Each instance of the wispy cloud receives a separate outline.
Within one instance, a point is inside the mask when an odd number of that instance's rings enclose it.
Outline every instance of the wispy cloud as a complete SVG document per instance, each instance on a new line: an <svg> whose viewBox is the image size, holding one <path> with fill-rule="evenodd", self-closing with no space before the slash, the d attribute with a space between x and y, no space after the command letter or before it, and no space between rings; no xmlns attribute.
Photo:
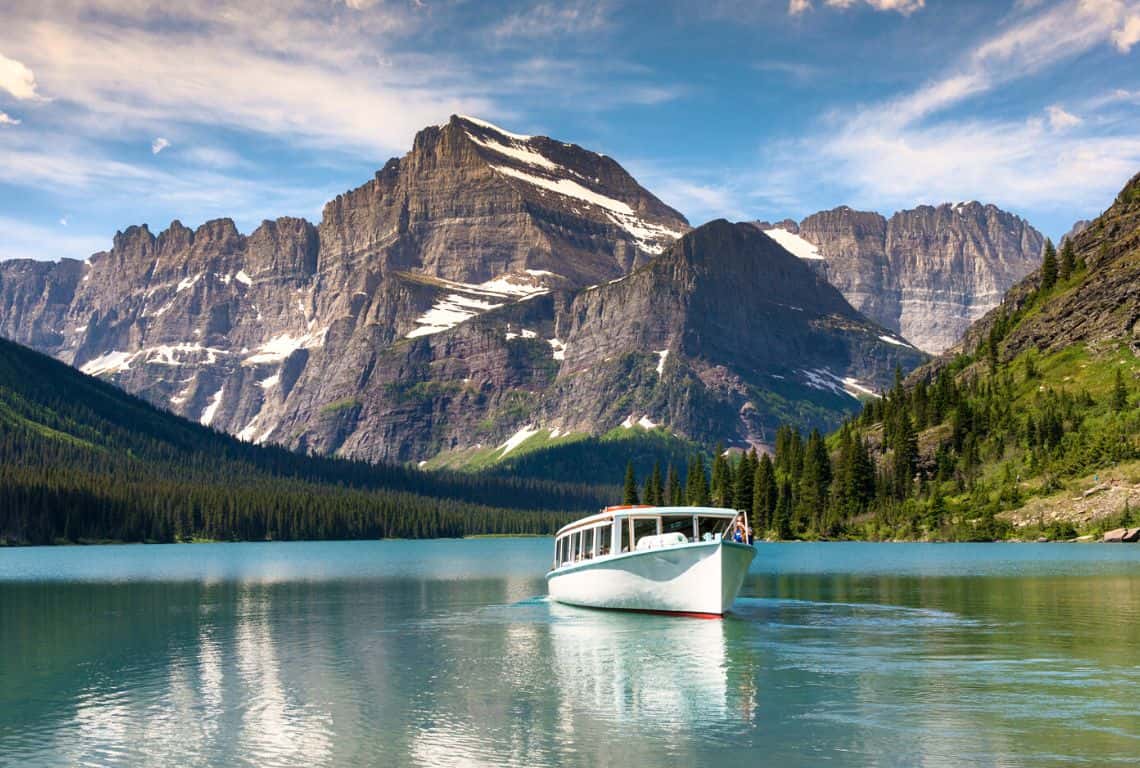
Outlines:
<svg viewBox="0 0 1140 768"><path fill-rule="evenodd" d="M157 155L170 146L170 142L164 137L156 137L151 144L151 150L152 154Z"/></svg>
<svg viewBox="0 0 1140 768"><path fill-rule="evenodd" d="M1069 112L1059 105L1050 105L1046 110L1049 124L1052 129L1059 131L1074 127L1081 124L1083 119Z"/></svg>
<svg viewBox="0 0 1140 768"><path fill-rule="evenodd" d="M429 56L412 52L399 53L389 42L395 33L416 22L407 12L387 6L362 10L329 8L320 14L315 6L292 0L276 3L251 2L228 6L223 14L208 0L190 0L159 12L147 4L122 6L102 0L61 0L50 15L32 2L6 11L6 31L0 31L0 45L35 63L37 81L19 61L3 59L3 87L28 97L36 95L36 84L79 114L71 117L100 124L109 135L122 130L147 130L176 121L183 125L222 126L281 137L382 159L407 145L415 131L454 112L489 112L490 100L467 82L464 68L444 52Z"/></svg>
<svg viewBox="0 0 1140 768"><path fill-rule="evenodd" d="M864 4L878 11L892 11L907 15L925 7L925 0L824 0L824 5L829 7L845 9ZM799 15L813 9L812 0L789 0L788 13L792 15Z"/></svg>
<svg viewBox="0 0 1140 768"><path fill-rule="evenodd" d="M0 125L7 125L14 126L22 124L19 119L13 118L5 112L0 112Z"/></svg>
<svg viewBox="0 0 1140 768"><path fill-rule="evenodd" d="M595 34L608 27L610 10L607 2L573 2L543 2L508 16L492 28L492 36L499 41L524 41L570 35Z"/></svg>
<svg viewBox="0 0 1140 768"><path fill-rule="evenodd" d="M847 191L856 204L881 207L976 197L1020 207L1035 206L1092 209L1110 199L1117 189L1140 165L1140 130L1133 123L1128 130L1107 133L1090 131L1085 119L1054 103L1019 117L985 118L964 112L966 105L1101 46L1124 50L1119 41L1137 14L1137 3L1114 0L1073 0L1023 9L991 37L977 44L943 75L910 92L848 113L823 116L818 131L802 141L787 143L770 154L766 171L797 162L802 178L790 181L797 188L823 180Z"/></svg>

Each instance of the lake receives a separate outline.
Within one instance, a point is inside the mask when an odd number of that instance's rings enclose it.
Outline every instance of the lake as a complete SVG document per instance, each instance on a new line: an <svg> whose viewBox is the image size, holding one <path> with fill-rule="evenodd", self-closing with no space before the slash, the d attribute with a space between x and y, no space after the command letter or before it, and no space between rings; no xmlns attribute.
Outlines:
<svg viewBox="0 0 1140 768"><path fill-rule="evenodd" d="M1140 546L1040 544L762 544L733 616L717 621L572 609L547 602L543 577L553 547L549 539L478 539L474 540L172 545L0 549L0 764L16 766L676 766L960 766L1136 765L1140 751Z"/></svg>

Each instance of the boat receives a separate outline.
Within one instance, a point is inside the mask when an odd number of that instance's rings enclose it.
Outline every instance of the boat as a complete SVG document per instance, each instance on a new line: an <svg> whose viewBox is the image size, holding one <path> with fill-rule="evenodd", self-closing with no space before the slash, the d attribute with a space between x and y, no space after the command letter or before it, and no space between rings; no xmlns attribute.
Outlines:
<svg viewBox="0 0 1140 768"><path fill-rule="evenodd" d="M560 603L585 607L716 617L730 611L756 552L739 530L748 531L746 513L724 508L627 505L610 507L563 527L556 533L554 562L546 576L549 598ZM738 528L737 517L742 517L743 525Z"/></svg>

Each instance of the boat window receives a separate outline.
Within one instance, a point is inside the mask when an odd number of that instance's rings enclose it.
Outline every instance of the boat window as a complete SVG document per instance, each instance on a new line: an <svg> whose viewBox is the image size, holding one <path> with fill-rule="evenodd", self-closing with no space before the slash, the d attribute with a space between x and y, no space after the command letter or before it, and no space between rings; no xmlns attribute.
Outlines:
<svg viewBox="0 0 1140 768"><path fill-rule="evenodd" d="M567 559L572 562L579 560L579 550L580 536L579 532L575 532L571 535L570 540L569 555Z"/></svg>
<svg viewBox="0 0 1140 768"><path fill-rule="evenodd" d="M731 520L721 517L698 517L698 532L700 541L710 541L719 538L727 528Z"/></svg>
<svg viewBox="0 0 1140 768"><path fill-rule="evenodd" d="M569 539L567 536L563 536L558 540L557 563L561 565L566 563L568 559L567 555Z"/></svg>
<svg viewBox="0 0 1140 768"><path fill-rule="evenodd" d="M636 543L646 536L652 536L659 533L659 526L660 518L654 517L641 517L637 518L630 518L631 542L632 546L636 548Z"/></svg>
<svg viewBox="0 0 1140 768"><path fill-rule="evenodd" d="M595 529L590 528L583 531L583 540L582 549L583 559L588 559L594 557Z"/></svg>
<svg viewBox="0 0 1140 768"><path fill-rule="evenodd" d="M690 515L683 516L667 516L662 518L662 533L682 533L687 541L693 541L695 536L694 525L694 516Z"/></svg>
<svg viewBox="0 0 1140 768"><path fill-rule="evenodd" d="M607 524L597 529L598 546L597 548L598 556L603 556L611 554L611 542L613 530L612 522Z"/></svg>

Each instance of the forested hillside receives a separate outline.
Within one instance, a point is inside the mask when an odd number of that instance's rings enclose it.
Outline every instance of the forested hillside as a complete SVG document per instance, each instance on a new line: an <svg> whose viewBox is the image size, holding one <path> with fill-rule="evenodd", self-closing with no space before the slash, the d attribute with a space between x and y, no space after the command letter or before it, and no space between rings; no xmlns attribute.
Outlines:
<svg viewBox="0 0 1140 768"><path fill-rule="evenodd" d="M543 533L556 529L572 516L614 500L617 488L443 473L429 474L408 469L298 455L282 449L250 445L162 411L52 359L0 339L0 543L49 543L61 541L168 541L196 538L225 539L270 539L457 536L472 533Z"/></svg>
<svg viewBox="0 0 1140 768"><path fill-rule="evenodd" d="M1065 241L1060 254L1048 243L1042 268L1014 287L1000 306L973 326L957 349L894 384L881 398L868 398L862 413L825 439L816 431L805 438L791 426L780 429L773 458L751 454L732 462L718 454L708 479L699 460L690 464L683 489L663 496L686 503L712 503L751 509L757 534L781 538L839 537L881 539L989 540L1011 536L1065 538L1140 521L1128 500L1140 494L1140 410L1137 402L1140 350L1140 178L1135 177L1107 212L1080 234ZM1101 490L1122 490L1120 507L1103 504L1078 514L1075 502ZM628 476L625 496L629 499L637 482ZM654 482L639 495L653 497ZM680 479L679 467L665 473Z"/></svg>

